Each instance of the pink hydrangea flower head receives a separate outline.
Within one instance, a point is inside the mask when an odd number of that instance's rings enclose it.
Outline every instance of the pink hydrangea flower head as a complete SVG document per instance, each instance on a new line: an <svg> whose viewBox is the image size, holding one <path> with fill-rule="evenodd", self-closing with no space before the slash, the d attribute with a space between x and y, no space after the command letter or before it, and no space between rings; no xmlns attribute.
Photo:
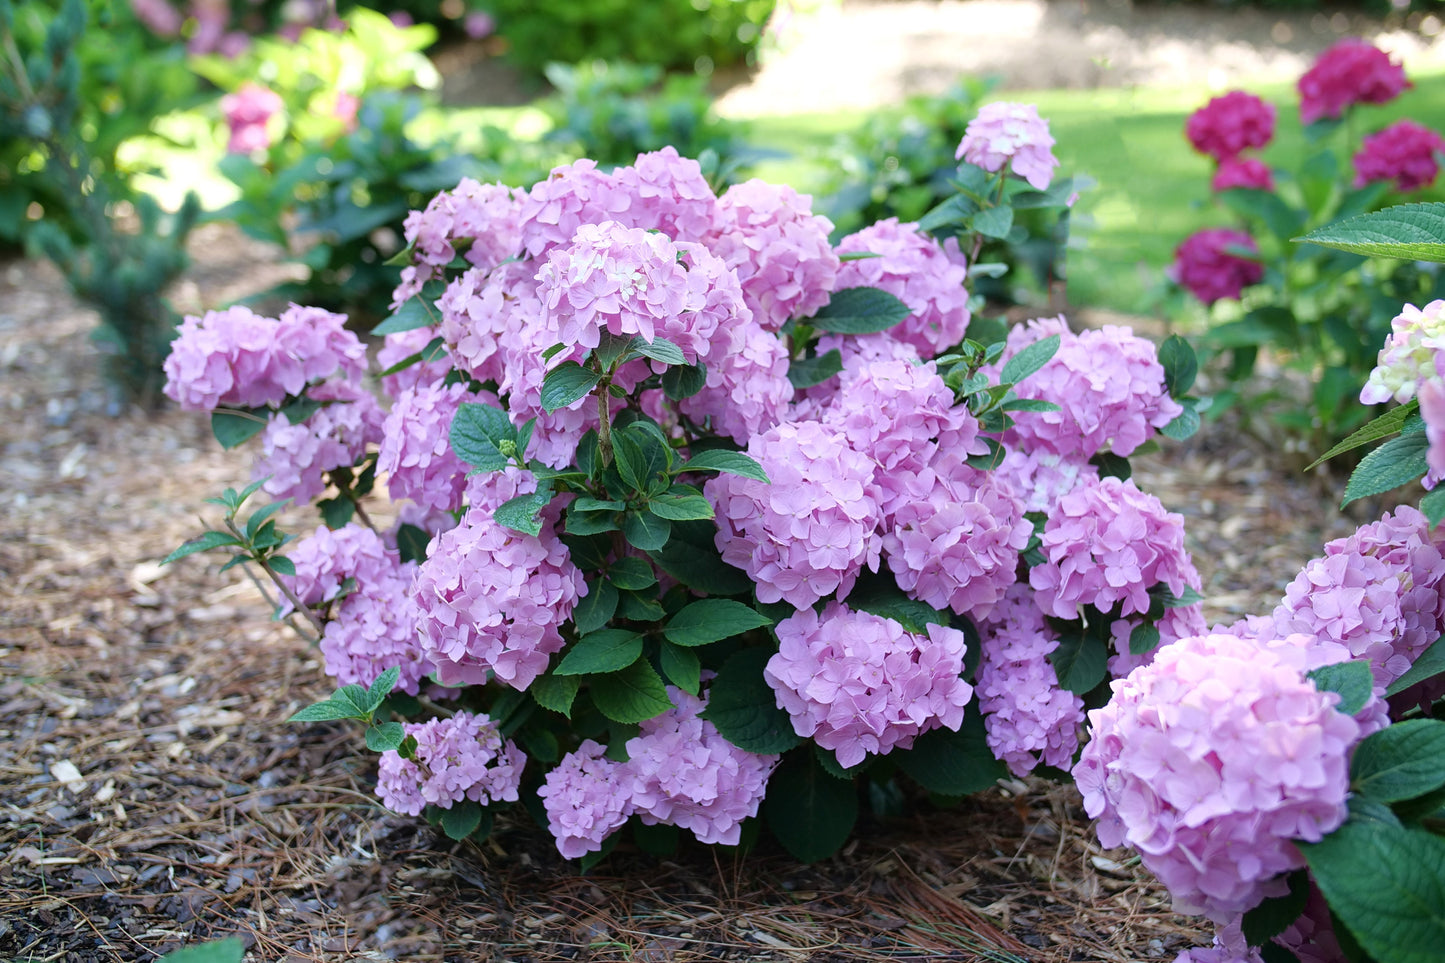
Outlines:
<svg viewBox="0 0 1445 963"><path fill-rule="evenodd" d="M1345 821L1349 788L1349 753L1362 733L1358 721L1337 711L1338 694L1316 690L1300 661L1310 641L1300 636L1268 646L1233 636L1219 634L1184 638L1161 650L1153 662L1112 683L1113 695L1107 706L1089 713L1090 738L1073 773L1104 847L1128 844L1140 852L1144 863L1170 890L1177 912L1206 914L1217 922L1227 922L1263 900L1270 879L1305 864L1294 840L1317 841Z"/></svg>
<svg viewBox="0 0 1445 963"><path fill-rule="evenodd" d="M796 607L805 607L836 592L840 598L847 595L865 563L876 572L879 555L877 528L881 517L872 490L875 462L850 448L841 433L816 422L784 423L752 438L746 451L763 466L771 484L726 473L708 481L703 488L717 515L716 545L725 561L749 573L761 601L774 602L785 599Z"/></svg>
<svg viewBox="0 0 1445 963"><path fill-rule="evenodd" d="M1419 412L1426 425L1427 450L1427 464L1430 476L1436 478L1445 477L1445 376L1422 382L1418 390L1420 406Z"/></svg>
<svg viewBox="0 0 1445 963"><path fill-rule="evenodd" d="M1044 612L1065 619L1077 618L1080 605L1092 605L1105 612L1121 603L1120 616L1147 612L1150 608L1149 588L1162 584L1177 598L1198 578L1184 544L1183 516L1166 511L1155 496L1140 491L1133 481L1107 477L1085 485L1061 499L1045 525L1040 548L1046 560L1030 569L1029 581Z"/></svg>
<svg viewBox="0 0 1445 963"><path fill-rule="evenodd" d="M409 499L424 507L449 511L459 508L468 466L451 450L450 435L452 422L463 403L498 404L494 395L471 395L466 384L459 383L447 386L437 382L401 392L386 418L377 459L377 471L386 474L388 494L394 499Z"/></svg>
<svg viewBox="0 0 1445 963"><path fill-rule="evenodd" d="M282 98L272 90L249 81L235 92L223 98L221 105L230 132L227 147L228 153L248 154L254 151L268 149L271 144L271 136L267 129L270 119L284 109Z"/></svg>
<svg viewBox="0 0 1445 963"><path fill-rule="evenodd" d="M616 169L614 174L632 199L626 218L621 218L628 226L660 231L677 241L702 242L715 230L718 213L718 200L703 174L697 160L680 156L675 148L667 146L657 151L640 154L633 165Z"/></svg>
<svg viewBox="0 0 1445 963"><path fill-rule="evenodd" d="M1195 150L1222 163L1235 158L1246 148L1263 148L1271 141L1275 128L1276 112L1275 106L1248 92L1236 90L1213 98L1190 116L1186 124L1186 136Z"/></svg>
<svg viewBox="0 0 1445 963"><path fill-rule="evenodd" d="M1211 191L1220 192L1237 188L1274 191L1275 187L1272 171L1262 160L1252 157L1229 157L1220 162L1211 181Z"/></svg>
<svg viewBox="0 0 1445 963"><path fill-rule="evenodd" d="M1405 76L1403 66L1392 61L1388 54L1363 39L1348 38L1338 42L1323 52L1308 71L1300 77L1297 85L1301 98L1301 120L1306 125L1324 118L1340 118L1350 106L1357 103L1384 104L1412 85Z"/></svg>
<svg viewBox="0 0 1445 963"><path fill-rule="evenodd" d="M992 471L999 479L1006 482L1020 499L1025 512L1048 512L1059 498L1082 485L1099 478L1099 469L1090 462L1061 456L1047 451L1027 450L1016 446L1007 449L1004 460Z"/></svg>
<svg viewBox="0 0 1445 963"><path fill-rule="evenodd" d="M842 239L837 246L838 254L869 253L879 256L844 262L838 272L836 288L867 287L878 288L897 296L912 312L889 332L893 337L916 346L922 358L931 358L963 340L971 316L968 306L967 267L956 238L950 238L942 244L919 231L915 223L900 224L896 218L887 218Z"/></svg>
<svg viewBox="0 0 1445 963"><path fill-rule="evenodd" d="M606 747L591 740L584 740L578 749L566 755L547 775L542 786L537 789L548 817L548 826L563 857L572 859L600 850L606 837L624 824L633 811L632 796L633 776L624 764L605 758Z"/></svg>
<svg viewBox="0 0 1445 963"><path fill-rule="evenodd" d="M623 219L631 204L629 193L617 176L599 171L594 161L583 158L572 164L554 168L548 177L534 185L522 202L519 220L521 242L527 253L540 261L551 248L570 243L581 225Z"/></svg>
<svg viewBox="0 0 1445 963"><path fill-rule="evenodd" d="M979 472L941 458L938 465L922 470L890 513L882 540L882 552L901 590L937 609L948 609L977 618L986 617L1016 581L1019 556L1034 532L1012 490L988 472Z"/></svg>
<svg viewBox="0 0 1445 963"><path fill-rule="evenodd" d="M1376 367L1372 370L1360 395L1361 404L1369 405L1381 404L1392 399L1402 404L1415 397L1419 386L1424 382L1436 377L1436 359L1445 353L1445 300L1435 300L1420 308L1407 303L1391 323L1392 329L1378 355Z"/></svg>
<svg viewBox="0 0 1445 963"><path fill-rule="evenodd" d="M1413 191L1432 185L1439 173L1438 154L1445 150L1445 141L1438 132L1407 119L1402 119L1374 134L1365 137L1360 150L1353 158L1356 173L1353 185L1357 188L1374 181L1393 181L1398 191Z"/></svg>
<svg viewBox="0 0 1445 963"><path fill-rule="evenodd" d="M699 392L679 403L679 410L697 423L710 425L715 432L732 438L740 444L747 444L753 436L768 431L784 419L795 390L788 378L789 359L785 345L775 335L748 317L739 316L739 320L718 329L719 333L706 363L706 384Z"/></svg>
<svg viewBox="0 0 1445 963"><path fill-rule="evenodd" d="M1025 776L1041 763L1066 769L1072 763L1084 719L1083 702L1079 696L1060 687L1056 673L1047 656L1060 645L1026 586L1016 582L987 618L979 623L981 649L976 692L985 724L987 744L996 757L1007 764L1014 775Z"/></svg>
<svg viewBox="0 0 1445 963"><path fill-rule="evenodd" d="M489 508L470 509L458 526L433 538L416 578L414 592L421 616L421 646L437 668L437 679L444 685L481 684L493 676L518 690L525 690L546 668L551 655L566 644L560 633L578 598L586 594L585 581L549 524L535 537L499 526Z"/></svg>
<svg viewBox="0 0 1445 963"><path fill-rule="evenodd" d="M717 227L704 243L738 275L745 300L757 323L774 333L792 318L811 316L829 301L841 263L828 239L834 224L824 216L812 214L810 195L799 195L790 187L752 179L729 188L718 201Z"/></svg>
<svg viewBox="0 0 1445 963"><path fill-rule="evenodd" d="M347 382L329 382L312 389L308 395L314 401L327 402L324 406L299 423L294 424L282 413L271 414L260 436L261 451L253 463L252 479L264 481L261 489L274 499L291 499L297 504L308 504L329 487L325 472L355 464L368 447L382 440L384 414L374 397L365 389Z"/></svg>
<svg viewBox="0 0 1445 963"><path fill-rule="evenodd" d="M1176 249L1174 262L1166 270L1166 277L1185 288L1207 306L1221 299L1238 299L1244 287L1261 282L1264 275L1263 265L1257 261L1233 253L1228 249L1237 247L1257 253L1258 247L1252 238L1242 232L1224 228L1206 228L1189 235Z"/></svg>
<svg viewBox="0 0 1445 963"><path fill-rule="evenodd" d="M452 369L451 360L444 350L429 354L394 374L381 376L382 389L388 397L395 399L404 391L441 382ZM438 335L433 327L423 327L387 335L376 355L377 367L384 372L405 360L423 352Z"/></svg>
<svg viewBox="0 0 1445 963"><path fill-rule="evenodd" d="M523 192L500 184L482 184L470 178L463 178L454 190L437 194L423 210L410 212L404 222L404 236L413 253L414 274L409 277L409 290L440 274L457 257L457 244L466 241L465 260L483 272L489 271L520 251Z"/></svg>
<svg viewBox="0 0 1445 963"><path fill-rule="evenodd" d="M895 338L889 330L868 335L856 336L825 334L816 343L816 353L820 356L834 350L839 351L843 371L857 371L874 361L889 360L902 360L918 365L922 360L917 347L910 343ZM794 420L816 420L821 410L837 396L842 386L841 376L834 376L816 385L803 389L795 394Z"/></svg>
<svg viewBox="0 0 1445 963"><path fill-rule="evenodd" d="M976 116L968 125L956 152L956 157L991 172L998 172L1006 166L1037 190L1046 190L1059 163L1051 151L1055 144L1046 120L1040 118L1034 105L1006 102L997 102L982 106Z"/></svg>
<svg viewBox="0 0 1445 963"><path fill-rule="evenodd" d="M401 757L394 749L381 754L377 791L384 805L396 812L416 816L429 804L446 809L465 799L487 805L492 802L518 801L521 773L527 759L520 749L502 737L496 724L485 715L461 710L449 718L433 719L423 723L404 723L406 734L416 739L415 762Z"/></svg>
<svg viewBox="0 0 1445 963"><path fill-rule="evenodd" d="M1015 390L1019 397L1051 402L1060 408L1055 411L1014 413L1014 426L1007 440L1030 451L1046 451L1074 461L1085 462L1103 449L1127 457L1183 411L1166 390L1165 373L1153 343L1133 335L1130 328L1110 325L1073 334L1059 317L1054 323L1033 322L1012 329L1005 352L990 372L995 372L1025 345L1057 333L1060 337L1059 349L1043 367L1023 380Z"/></svg>
<svg viewBox="0 0 1445 963"><path fill-rule="evenodd" d="M689 830L700 842L738 845L742 821L756 815L770 776L780 757L746 752L731 744L713 725L697 716L706 705L706 698L695 697L673 686L667 689L674 708L641 724L639 735L627 742L627 769L632 778L631 807L644 824L666 824Z"/></svg>
<svg viewBox="0 0 1445 963"><path fill-rule="evenodd" d="M821 615L806 608L776 624L780 650L768 662L763 675L776 694L778 706L789 713L796 733L835 753L839 764L846 768L859 764L870 754L885 754L896 748L910 748L917 735L941 727L957 731L974 690L961 678L965 645L963 633L946 626L928 625L926 637L908 632L896 621L830 602Z"/></svg>

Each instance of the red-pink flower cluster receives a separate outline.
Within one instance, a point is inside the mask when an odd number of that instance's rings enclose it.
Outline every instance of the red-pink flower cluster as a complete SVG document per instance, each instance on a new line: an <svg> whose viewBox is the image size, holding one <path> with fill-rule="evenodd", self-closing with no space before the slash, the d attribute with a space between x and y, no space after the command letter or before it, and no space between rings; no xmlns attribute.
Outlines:
<svg viewBox="0 0 1445 963"><path fill-rule="evenodd" d="M1273 191L1275 187L1272 171L1262 160L1252 157L1230 157L1220 162L1211 180L1211 189L1217 193L1237 188Z"/></svg>
<svg viewBox="0 0 1445 963"><path fill-rule="evenodd" d="M1437 132L1407 119L1403 119L1364 139L1360 150L1352 160L1356 171L1354 186L1359 187L1374 181L1393 181L1398 191L1413 191L1432 185L1439 174L1439 154L1445 150L1445 139Z"/></svg>
<svg viewBox="0 0 1445 963"><path fill-rule="evenodd" d="M272 142L268 126L272 117L285 109L281 97L273 91L254 83L248 83L222 99L221 106L229 129L228 152L246 154L259 150L267 150Z"/></svg>
<svg viewBox="0 0 1445 963"><path fill-rule="evenodd" d="M1198 231L1186 238L1175 251L1175 260L1166 271L1167 277L1187 290L1207 306L1221 299L1240 299L1243 288L1260 282L1264 276L1264 266L1257 261L1229 250L1233 247L1257 254L1258 248L1252 237L1242 232L1223 228L1211 228Z"/></svg>
<svg viewBox="0 0 1445 963"><path fill-rule="evenodd" d="M1357 103L1386 104L1412 85L1405 76L1403 66L1392 61L1388 54L1363 39L1347 38L1325 50L1306 73L1301 76L1297 84L1301 100L1301 118L1303 123L1310 124L1320 119L1341 117L1347 109Z"/></svg>
<svg viewBox="0 0 1445 963"><path fill-rule="evenodd" d="M1243 150L1264 148L1273 137L1277 112L1273 105L1250 93L1236 90L1213 98L1190 116L1186 124L1186 135L1194 149L1222 164L1238 157Z"/></svg>

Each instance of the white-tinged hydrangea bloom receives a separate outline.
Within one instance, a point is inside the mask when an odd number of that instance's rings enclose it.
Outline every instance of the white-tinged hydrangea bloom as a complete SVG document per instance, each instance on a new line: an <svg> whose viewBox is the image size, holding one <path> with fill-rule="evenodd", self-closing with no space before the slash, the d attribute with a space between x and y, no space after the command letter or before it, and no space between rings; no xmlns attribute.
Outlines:
<svg viewBox="0 0 1445 963"><path fill-rule="evenodd" d="M1040 548L1046 560L1030 569L1030 581L1045 612L1064 619L1077 618L1079 606L1092 605L1105 612L1121 602L1120 616L1147 612L1150 606L1149 589L1161 583L1176 597L1182 597L1186 588L1198 580L1184 542L1183 517L1166 510L1155 496L1140 491L1133 481L1107 477L1087 484L1060 499L1053 514L1046 521Z"/></svg>
<svg viewBox="0 0 1445 963"><path fill-rule="evenodd" d="M834 225L828 218L811 213L811 196L798 194L790 187L752 179L729 188L718 201L718 227L705 243L739 276L745 300L759 325L774 333L793 317L810 317L830 299L841 262L828 240Z"/></svg>
<svg viewBox="0 0 1445 963"><path fill-rule="evenodd" d="M1097 481L1100 476L1098 467L1085 460L1064 457L1050 452L1011 447L1007 449L1002 462L991 471L998 477L1007 482L1022 501L1026 512L1049 512L1061 497L1092 481Z"/></svg>
<svg viewBox="0 0 1445 963"><path fill-rule="evenodd" d="M1391 323L1392 331L1378 354L1377 365L1371 372L1360 395L1360 401L1367 405L1381 404L1392 399L1402 404L1415 397L1420 383L1436 377L1436 358L1445 348L1445 300L1435 300L1421 308L1406 303Z"/></svg>
<svg viewBox="0 0 1445 963"><path fill-rule="evenodd" d="M896 621L830 602L821 615L808 607L776 624L779 650L768 662L763 675L776 694L778 706L788 712L796 733L835 753L839 764L847 769L862 762L868 754L885 754L896 748L910 749L916 736L942 726L957 732L974 689L961 678L966 645L963 633L948 626L928 625L926 637L908 632Z"/></svg>
<svg viewBox="0 0 1445 963"><path fill-rule="evenodd" d="M634 778L623 763L605 758L606 747L590 739L582 742L578 749L564 756L560 763L547 773L543 784L537 791L548 817L548 826L563 857L573 859L600 850L605 839L624 824L633 811L631 790Z"/></svg>
<svg viewBox="0 0 1445 963"><path fill-rule="evenodd" d="M387 476L387 491L393 499L409 499L427 508L450 511L460 508L467 466L451 449L450 428L461 404L468 401L496 404L496 398L487 394L471 395L466 384L459 383L448 386L434 383L403 391L386 417L377 460L377 471Z"/></svg>
<svg viewBox="0 0 1445 963"><path fill-rule="evenodd" d="M1046 120L1040 118L1034 105L1009 102L998 102L982 106L976 116L968 125L956 152L956 159L964 160L991 172L998 172L1008 165L1014 173L1025 180L1037 190L1044 190L1050 185L1054 168L1060 164L1051 151L1055 143Z"/></svg>
<svg viewBox="0 0 1445 963"><path fill-rule="evenodd" d="M756 815L770 776L780 756L755 754L739 749L721 735L713 724L698 717L707 701L670 686L666 691L675 708L640 724L640 734L626 743L628 755L627 769L632 778L631 808L645 824L666 824L689 830L700 842L738 845L742 821Z"/></svg>
<svg viewBox="0 0 1445 963"><path fill-rule="evenodd" d="M1294 840L1317 841L1345 821L1349 788L1349 753L1362 734L1361 724L1336 710L1338 694L1319 691L1306 676L1311 639L1295 635L1265 644L1219 634L1182 639L1160 651L1153 662L1112 683L1111 703L1089 713L1090 738L1073 773L1104 847L1128 844L1140 852L1144 863L1172 893L1176 910L1227 922L1261 902L1270 879L1305 864Z"/></svg>
<svg viewBox="0 0 1445 963"><path fill-rule="evenodd" d="M260 436L261 451L253 462L252 477L254 481L265 479L261 489L274 499L291 499L300 506L310 502L327 490L326 471L352 466L368 447L382 440L384 415L374 396L364 389L346 382L328 382L313 389L307 394L313 401L329 402L296 425L281 413L272 413Z"/></svg>
<svg viewBox="0 0 1445 963"><path fill-rule="evenodd" d="M1040 369L1022 380L1015 390L1019 397L1051 402L1060 407L1057 411L1012 413L1015 424L1007 439L1013 447L1049 452L1083 463L1105 448L1126 457L1181 413L1183 409L1166 391L1164 369L1151 342L1133 335L1129 328L1111 325L1074 334L1062 318L1035 320L1011 330L1005 352L990 370L996 378L1004 363L1025 346L1057 333L1061 337L1057 353Z"/></svg>
<svg viewBox="0 0 1445 963"><path fill-rule="evenodd" d="M565 646L559 628L567 621L578 598L587 594L584 579L550 525L534 537L499 526L489 508L470 509L458 526L434 537L416 577L414 593L421 616L421 646L436 667L438 680L443 685L481 684L493 677L523 691L547 668L549 656Z"/></svg>
<svg viewBox="0 0 1445 963"><path fill-rule="evenodd" d="M1047 656L1060 645L1026 586L1016 583L987 619L979 624L981 652L975 691L984 720L987 744L994 755L1019 777L1027 774L1041 763L1060 768L1068 768L1079 745L1079 732L1085 720L1081 696L1059 687L1057 675Z"/></svg>
<svg viewBox="0 0 1445 963"><path fill-rule="evenodd" d="M487 716L462 710L449 718L433 719L423 723L403 723L407 735L417 739L415 756L422 766L392 750L382 753L379 763L377 791L382 803L395 812L418 816L428 804L448 809L465 798L484 805L497 801L518 801L521 773L527 758L517 746L501 737L497 724Z"/></svg>
<svg viewBox="0 0 1445 963"><path fill-rule="evenodd" d="M1018 558L1034 531L1014 493L990 473L974 470L959 462L942 457L916 475L899 475L903 490L892 499L883 530L882 553L901 590L937 609L951 609L958 614L984 618L1017 580Z"/></svg>
<svg viewBox="0 0 1445 963"><path fill-rule="evenodd" d="M967 265L956 238L947 238L942 244L919 231L915 223L900 223L896 217L878 222L842 239L837 246L838 254L870 253L878 256L844 262L839 269L835 288L875 287L897 296L912 312L887 333L916 347L923 358L931 358L962 342L971 317L966 289Z"/></svg>
<svg viewBox="0 0 1445 963"><path fill-rule="evenodd" d="M840 433L815 422L782 423L750 440L747 452L762 465L770 484L726 473L706 482L704 493L716 511L718 532L714 540L725 561L746 571L756 584L757 597L764 602L786 601L802 608L836 592L839 598L847 596L864 564L877 571L879 510L871 491L875 469L873 460L851 449Z"/></svg>

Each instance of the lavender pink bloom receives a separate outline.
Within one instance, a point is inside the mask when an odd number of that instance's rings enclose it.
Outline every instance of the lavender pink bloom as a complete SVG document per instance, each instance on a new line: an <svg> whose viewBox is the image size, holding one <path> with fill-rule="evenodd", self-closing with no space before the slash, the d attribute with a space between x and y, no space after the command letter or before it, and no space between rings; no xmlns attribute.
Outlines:
<svg viewBox="0 0 1445 963"><path fill-rule="evenodd" d="M433 719L424 723L404 723L406 734L416 739L415 762L401 757L394 749L383 753L380 758L377 791L384 805L399 813L416 816L429 804L446 810L465 799L486 805L492 802L518 800L521 774L527 758L515 745L503 739L495 723L485 715L461 710L449 718Z"/></svg>
<svg viewBox="0 0 1445 963"><path fill-rule="evenodd" d="M1055 142L1049 131L1048 122L1040 118L1035 106L1021 103L998 102L983 106L968 125L956 152L956 158L978 166L989 172L999 172L1006 166L1037 190L1046 190L1059 163L1052 152Z"/></svg>
<svg viewBox="0 0 1445 963"><path fill-rule="evenodd" d="M1405 76L1403 66L1392 61L1388 54L1363 39L1348 37L1324 51L1297 83L1301 99L1301 121L1310 124L1320 119L1341 117L1347 109L1357 103L1386 104L1412 85Z"/></svg>
<svg viewBox="0 0 1445 963"><path fill-rule="evenodd" d="M247 83L235 92L223 98L221 104L230 133L227 148L228 153L249 153L270 148L271 140L267 127L271 118L283 110L284 104L280 96L271 90L254 83Z"/></svg>

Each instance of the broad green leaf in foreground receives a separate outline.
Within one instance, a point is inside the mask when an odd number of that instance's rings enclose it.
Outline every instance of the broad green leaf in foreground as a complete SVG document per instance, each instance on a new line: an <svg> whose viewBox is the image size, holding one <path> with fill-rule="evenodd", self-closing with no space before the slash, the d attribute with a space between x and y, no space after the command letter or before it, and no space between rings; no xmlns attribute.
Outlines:
<svg viewBox="0 0 1445 963"><path fill-rule="evenodd" d="M1445 262L1445 203L1434 202L1401 205L1335 222L1295 240L1369 256L1379 256L1418 261Z"/></svg>

